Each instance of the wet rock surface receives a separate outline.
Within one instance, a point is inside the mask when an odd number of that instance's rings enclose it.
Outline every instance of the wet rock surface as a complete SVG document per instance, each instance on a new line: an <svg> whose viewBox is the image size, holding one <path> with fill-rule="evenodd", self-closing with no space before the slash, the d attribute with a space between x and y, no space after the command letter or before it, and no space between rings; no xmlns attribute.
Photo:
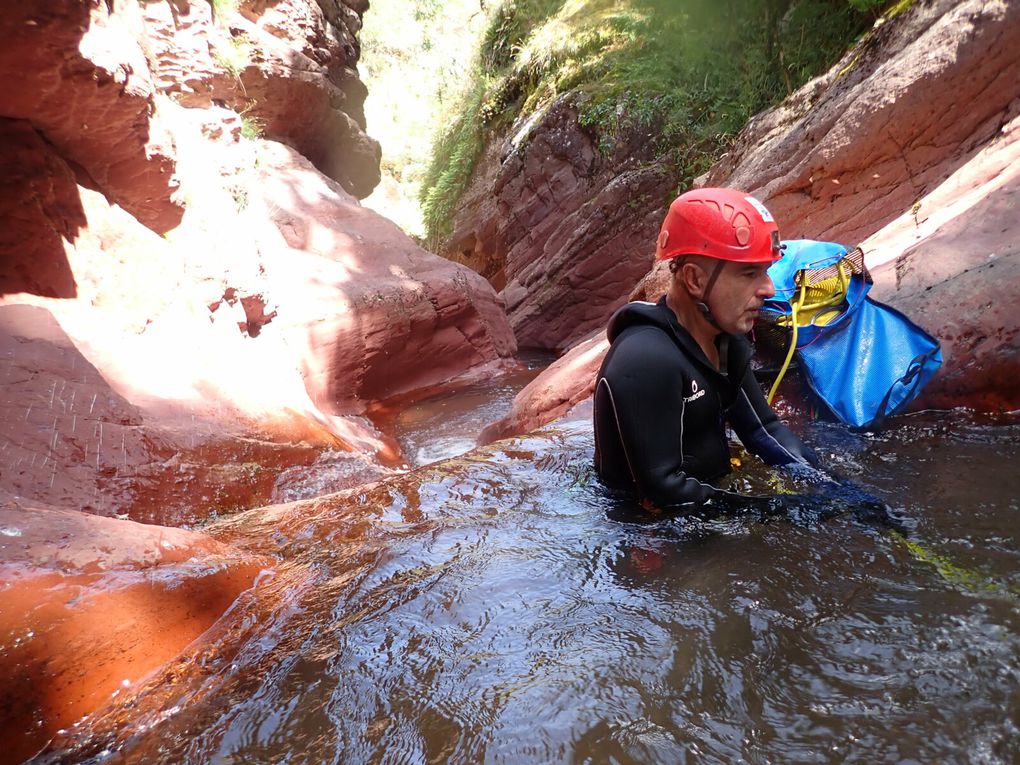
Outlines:
<svg viewBox="0 0 1020 765"><path fill-rule="evenodd" d="M479 444L487 444L500 439L529 432L568 413L576 406L589 399L593 393L598 370L609 346L604 330L599 329L577 344L543 371L528 385L515 396L509 412L502 418L485 426L478 438Z"/></svg>
<svg viewBox="0 0 1020 765"><path fill-rule="evenodd" d="M0 375L5 393L0 409L0 496L18 497L56 507L71 508L99 515L129 517L136 521L177 526L269 502L279 472L312 462L327 444L339 444L326 430L317 433L295 418L292 423L278 422L275 435L192 415L163 419L135 405L114 389L82 354L46 308L23 305L0 306Z"/></svg>
<svg viewBox="0 0 1020 765"><path fill-rule="evenodd" d="M5 686L0 723L7 744L0 760L16 764L36 753L59 731L127 692L208 630L273 561L246 554L198 533L139 524L15 501L0 503L0 569L4 573L0 594L0 664Z"/></svg>

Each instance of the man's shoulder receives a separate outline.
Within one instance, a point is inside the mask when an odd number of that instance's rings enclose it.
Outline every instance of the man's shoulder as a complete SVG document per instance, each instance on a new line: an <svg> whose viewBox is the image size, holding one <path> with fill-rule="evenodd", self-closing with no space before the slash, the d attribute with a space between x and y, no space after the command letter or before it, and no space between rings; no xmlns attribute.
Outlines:
<svg viewBox="0 0 1020 765"><path fill-rule="evenodd" d="M619 308L610 319L607 328L607 335L610 342L614 342L624 332L638 326L656 327L664 331L669 332L669 317L671 312L661 303L654 303L642 301L632 301Z"/></svg>
<svg viewBox="0 0 1020 765"><path fill-rule="evenodd" d="M648 370L653 369L672 374L692 367L692 362L683 348L678 344L668 328L656 324L646 323L634 323L622 329L612 342L610 352L606 359L607 363L618 370Z"/></svg>

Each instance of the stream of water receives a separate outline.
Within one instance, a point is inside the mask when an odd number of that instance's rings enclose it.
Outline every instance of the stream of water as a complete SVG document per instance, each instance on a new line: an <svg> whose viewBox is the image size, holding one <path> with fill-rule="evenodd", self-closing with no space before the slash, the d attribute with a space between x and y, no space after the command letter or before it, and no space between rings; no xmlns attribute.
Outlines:
<svg viewBox="0 0 1020 765"><path fill-rule="evenodd" d="M222 621L218 633L139 689L117 709L70 730L39 762L252 763L783 763L902 762L1010 763L1020 761L1020 550L1018 543L1020 424L1014 420L980 424L959 413L898 417L881 435L857 435L818 421L804 432L828 465L892 507L908 532L905 538L854 513L853 508L807 486L813 512L765 517L750 514L699 520L635 518L630 507L606 495L593 475L590 412L583 411L528 437L513 439L362 488L271 510L250 512L209 527L221 539L279 557L280 567ZM737 479L753 491L776 485L770 470L748 467Z"/></svg>

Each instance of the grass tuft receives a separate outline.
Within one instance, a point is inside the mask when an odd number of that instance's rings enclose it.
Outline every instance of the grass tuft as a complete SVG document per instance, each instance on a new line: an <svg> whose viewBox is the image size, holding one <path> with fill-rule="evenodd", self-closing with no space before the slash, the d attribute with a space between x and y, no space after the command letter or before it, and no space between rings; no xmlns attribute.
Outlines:
<svg viewBox="0 0 1020 765"><path fill-rule="evenodd" d="M214 60L226 71L236 78L251 64L253 47L247 35L241 34L230 39L229 44L217 47L213 54Z"/></svg>
<svg viewBox="0 0 1020 765"><path fill-rule="evenodd" d="M214 21L221 24L231 15L237 10L240 0L208 0L212 10Z"/></svg>
<svg viewBox="0 0 1020 765"><path fill-rule="evenodd" d="M250 140L254 140L261 139L264 135L264 123L262 119L250 115L246 112L240 113L241 125L241 129L240 133L242 138Z"/></svg>

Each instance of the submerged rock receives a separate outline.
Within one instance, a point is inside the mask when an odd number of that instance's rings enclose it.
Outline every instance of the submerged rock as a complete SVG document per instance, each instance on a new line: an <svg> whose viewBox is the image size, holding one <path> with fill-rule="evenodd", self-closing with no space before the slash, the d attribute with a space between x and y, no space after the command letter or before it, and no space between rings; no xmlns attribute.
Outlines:
<svg viewBox="0 0 1020 765"><path fill-rule="evenodd" d="M564 415L578 404L590 398L593 393L598 370L609 346L604 330L598 329L558 359L515 396L509 413L499 420L486 426L478 437L478 443L487 444L500 439L529 432Z"/></svg>

